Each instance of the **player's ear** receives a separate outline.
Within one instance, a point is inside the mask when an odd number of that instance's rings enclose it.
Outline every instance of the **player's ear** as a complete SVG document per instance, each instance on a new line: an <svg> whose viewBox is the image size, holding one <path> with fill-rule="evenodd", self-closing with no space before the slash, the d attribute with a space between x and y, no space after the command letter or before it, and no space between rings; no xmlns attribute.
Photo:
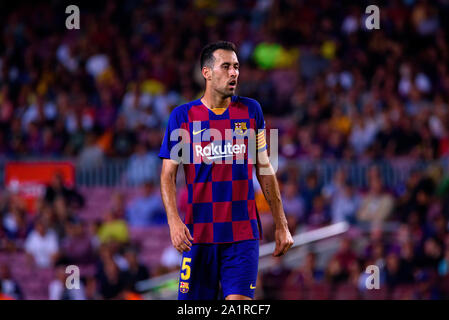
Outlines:
<svg viewBox="0 0 449 320"><path fill-rule="evenodd" d="M205 66L202 69L202 73L203 77L207 80L211 80L211 69L209 67Z"/></svg>

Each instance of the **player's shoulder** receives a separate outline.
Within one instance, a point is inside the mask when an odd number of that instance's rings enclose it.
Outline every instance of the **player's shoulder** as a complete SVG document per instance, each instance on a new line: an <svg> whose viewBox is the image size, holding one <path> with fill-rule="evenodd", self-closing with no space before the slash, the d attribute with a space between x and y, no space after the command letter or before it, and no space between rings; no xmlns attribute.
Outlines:
<svg viewBox="0 0 449 320"><path fill-rule="evenodd" d="M197 105L199 100L194 100L177 106L171 111L170 116L170 117L178 120L179 121L185 121L188 117L188 113L191 108L196 105Z"/></svg>
<svg viewBox="0 0 449 320"><path fill-rule="evenodd" d="M247 97L241 96L236 96L236 101L240 103L241 104L245 105L248 109L250 113L258 113L262 112L262 109L260 103L255 99Z"/></svg>
<svg viewBox="0 0 449 320"><path fill-rule="evenodd" d="M171 111L171 115L174 116L179 116L188 112L189 107L189 103L185 103L177 106Z"/></svg>
<svg viewBox="0 0 449 320"><path fill-rule="evenodd" d="M238 102L247 106L250 107L260 106L260 103L256 100L252 98L241 96L235 96L235 100Z"/></svg>

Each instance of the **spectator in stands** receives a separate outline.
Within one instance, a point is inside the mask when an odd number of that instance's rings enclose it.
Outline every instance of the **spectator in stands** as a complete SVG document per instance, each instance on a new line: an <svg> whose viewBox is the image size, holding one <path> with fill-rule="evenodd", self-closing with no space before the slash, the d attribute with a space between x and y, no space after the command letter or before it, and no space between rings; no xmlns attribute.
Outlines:
<svg viewBox="0 0 449 320"><path fill-rule="evenodd" d="M292 223L293 229L297 229L294 226L297 226L301 222L303 222L304 214L304 202L301 197L298 193L298 184L291 180L286 182L283 186L281 194L282 198L282 202L287 219L291 218L290 221Z"/></svg>
<svg viewBox="0 0 449 320"><path fill-rule="evenodd" d="M129 266L127 260L122 256L123 245L119 244L115 242L108 242L101 245L98 250L98 254L96 264L96 275L97 279L105 275L105 265L110 259L114 262L121 271L126 272Z"/></svg>
<svg viewBox="0 0 449 320"><path fill-rule="evenodd" d="M386 285L391 289L392 289L398 285L399 285L406 282L406 279L404 279L405 274L402 272L401 267L399 256L394 252L391 252L387 255L386 260L386 264L384 269L385 273L385 275Z"/></svg>
<svg viewBox="0 0 449 320"><path fill-rule="evenodd" d="M181 265L182 256L172 245L168 245L163 251L161 256L159 268L157 269L157 273L160 274L168 273L179 269Z"/></svg>
<svg viewBox="0 0 449 320"><path fill-rule="evenodd" d="M86 300L100 300L102 297L100 293L98 287L97 280L94 276L90 276L86 278L85 279L85 294Z"/></svg>
<svg viewBox="0 0 449 320"><path fill-rule="evenodd" d="M360 204L360 199L350 182L347 181L339 188L340 190L334 193L331 199L330 203L330 207L331 217L332 223L336 223L344 221L351 223L355 223L355 216Z"/></svg>
<svg viewBox="0 0 449 320"><path fill-rule="evenodd" d="M348 275L344 270L341 265L340 261L335 257L333 257L327 264L325 275L326 282L331 284L332 285L336 285L340 283L342 283L346 281L348 277Z"/></svg>
<svg viewBox="0 0 449 320"><path fill-rule="evenodd" d="M7 202L7 206L10 208L6 208L5 212L1 221L5 236L5 240L7 239L14 242L20 246L30 231L30 226L27 220L27 216L24 208L20 201L16 201L15 197L11 197Z"/></svg>
<svg viewBox="0 0 449 320"><path fill-rule="evenodd" d="M357 287L359 282L360 276L361 272L362 274L360 262L358 259L354 259L356 260L351 261L348 267L348 283L352 285L354 286L352 287Z"/></svg>
<svg viewBox="0 0 449 320"><path fill-rule="evenodd" d="M311 210L307 221L308 227L313 228L322 227L329 223L329 212L323 197L321 195L317 195L314 199L313 197L313 202Z"/></svg>
<svg viewBox="0 0 449 320"><path fill-rule="evenodd" d="M67 288L66 283L67 278L66 269L63 265L59 265L55 270L55 278L50 283L48 289L48 295L50 300L85 300L84 286L80 280L79 288L70 288L72 289Z"/></svg>
<svg viewBox="0 0 449 320"><path fill-rule="evenodd" d="M444 255L444 253L442 249L442 245L434 238L430 237L424 241L424 243L420 251L420 255L418 257L418 265L422 268L428 269L437 270L439 264Z"/></svg>
<svg viewBox="0 0 449 320"><path fill-rule="evenodd" d="M127 243L129 240L129 234L128 227L126 223L123 219L117 217L114 212L110 211L106 213L104 221L99 228L98 233L98 237L101 243L105 243L111 241L122 243Z"/></svg>
<svg viewBox="0 0 449 320"><path fill-rule="evenodd" d="M438 272L440 276L447 276L449 273L449 247L446 247L445 253L443 258L441 260L438 265Z"/></svg>
<svg viewBox="0 0 449 320"><path fill-rule="evenodd" d="M302 199L304 200L304 204L306 216L305 217L307 221L308 219L310 214L313 206L314 199L321 194L321 188L318 181L318 177L316 172L311 172L307 174L305 186L302 188L301 193Z"/></svg>
<svg viewBox="0 0 449 320"><path fill-rule="evenodd" d="M83 168L94 168L99 166L103 163L104 159L104 153L102 148L98 145L96 141L96 137L94 133L89 133L86 138L86 144L81 151L78 157L78 165Z"/></svg>
<svg viewBox="0 0 449 320"><path fill-rule="evenodd" d="M73 221L76 217L72 209L68 207L66 201L61 195L55 198L52 206L47 205L46 210L48 210L53 217L53 229L57 232L59 239L63 239L65 235L66 225L69 221Z"/></svg>
<svg viewBox="0 0 449 320"><path fill-rule="evenodd" d="M264 296L265 299L270 300L279 300L281 293L278 288L282 288L287 279L290 272L288 268L285 265L282 258L272 257L273 262L274 266L262 274L262 281Z"/></svg>
<svg viewBox="0 0 449 320"><path fill-rule="evenodd" d="M433 199L433 194L435 191L435 182L426 174L421 173L417 175L418 177L412 179L410 188L412 188L407 202L403 202L402 209L403 207L402 216L402 221L406 221L410 224L413 219L418 219L417 224L422 225L428 221L426 217ZM413 215L417 215L417 217L412 217Z"/></svg>
<svg viewBox="0 0 449 320"><path fill-rule="evenodd" d="M46 189L44 199L48 204L52 204L58 196L62 196L65 200L66 204L70 207L77 208L82 208L84 205L84 198L76 189L67 187L64 183L64 179L62 173L56 173L53 178L51 183Z"/></svg>
<svg viewBox="0 0 449 320"><path fill-rule="evenodd" d="M435 279L432 272L428 270L421 270L417 272L415 281L416 285L415 295L415 299L420 300L435 300L440 299L440 293L436 284Z"/></svg>
<svg viewBox="0 0 449 320"><path fill-rule="evenodd" d="M331 182L327 184L323 187L322 192L323 195L327 201L331 201L336 195L342 192L346 185L348 181L345 171L341 168L339 168L335 173Z"/></svg>
<svg viewBox="0 0 449 320"><path fill-rule="evenodd" d="M396 201L396 207L395 209L397 217L401 222L407 222L408 216L410 212L413 208L415 204L417 188L419 183L422 178L423 174L420 170L412 170L409 175L403 186L401 185L402 190L398 192L399 196Z"/></svg>
<svg viewBox="0 0 449 320"><path fill-rule="evenodd" d="M9 266L5 264L1 264L3 265L0 265L0 281L2 289L0 289L0 294L4 294L16 300L22 300L23 298L23 293L21 288L17 281L13 279L12 275L11 274Z"/></svg>
<svg viewBox="0 0 449 320"><path fill-rule="evenodd" d="M357 256L353 249L352 248L352 240L348 237L346 237L341 240L340 246L336 254L335 253L335 258L339 263L339 264L344 272L349 274L350 268L352 263L357 262Z"/></svg>
<svg viewBox="0 0 449 320"><path fill-rule="evenodd" d="M371 175L369 182L369 189L368 193L362 196L360 208L357 213L357 219L359 223L364 223L379 225L385 222L390 216L394 204L394 200L392 196L384 191L380 177L377 175Z"/></svg>
<svg viewBox="0 0 449 320"><path fill-rule="evenodd" d="M363 294L366 294L366 291L369 290L366 285L370 274L365 272L361 272L359 275L358 284L357 286L359 291ZM368 258L369 259L363 259L362 258L361 263L363 270L367 270L368 267L374 265L374 261ZM382 286L382 277L380 277L379 281L379 285ZM374 283L373 282L372 278L370 282L370 283Z"/></svg>
<svg viewBox="0 0 449 320"><path fill-rule="evenodd" d="M28 236L25 241L24 248L28 256L30 264L34 264L38 267L43 268L47 268L53 266L56 258L58 257L59 247L58 238L56 234L53 230L49 229L47 225L41 220L37 220L35 224L35 228Z"/></svg>
<svg viewBox="0 0 449 320"><path fill-rule="evenodd" d="M147 92L142 92L140 85L134 83L132 90L127 92L124 96L121 108L121 113L126 119L127 127L130 129L135 130L138 125L142 123L145 117L145 110L151 107L152 99L151 95Z"/></svg>
<svg viewBox="0 0 449 320"><path fill-rule="evenodd" d="M161 199L160 195L158 191L155 187L153 181L147 181L143 186L142 191L142 195L134 200L128 204L126 211L126 219L129 225L133 227L145 227L160 222L165 215L165 211Z"/></svg>
<svg viewBox="0 0 449 320"><path fill-rule="evenodd" d="M113 259L106 259L104 262L104 273L99 278L99 284L100 292L104 299L119 299L123 298L123 294L127 283L127 279L126 272L120 270L116 264Z"/></svg>
<svg viewBox="0 0 449 320"><path fill-rule="evenodd" d="M128 182L134 185L140 185L150 181L156 182L159 178L157 174L159 171L160 161L155 152L149 152L146 145L142 142L136 145L135 152L131 155L127 169L126 175Z"/></svg>
<svg viewBox="0 0 449 320"><path fill-rule="evenodd" d="M87 227L88 230L87 231L88 235L90 238L91 245L94 250L96 250L100 247L101 243L99 238L98 235L98 229L99 231L101 224L102 226L102 222L101 220L98 220L94 221L89 221Z"/></svg>
<svg viewBox="0 0 449 320"><path fill-rule="evenodd" d="M324 271L317 267L316 258L316 253L309 251L305 257L304 262L299 268L292 270L288 277L286 281L287 283L298 282L302 284L307 287L314 283L322 281L324 277Z"/></svg>
<svg viewBox="0 0 449 320"><path fill-rule="evenodd" d="M0 301L5 300L14 300L14 298L8 295L3 293L3 287L1 279L0 282Z"/></svg>
<svg viewBox="0 0 449 320"><path fill-rule="evenodd" d="M384 281L384 274L385 274L384 270L386 263L385 255L386 249L386 244L379 240L375 241L373 241L371 245L371 253L368 257L373 260L375 265L376 265L380 268L381 276L381 281Z"/></svg>
<svg viewBox="0 0 449 320"><path fill-rule="evenodd" d="M110 210L115 216L116 217L121 219L125 218L126 212L126 199L124 193L117 191L112 194L111 201Z"/></svg>
<svg viewBox="0 0 449 320"><path fill-rule="evenodd" d="M364 249L364 255L365 259L369 259L373 261L373 264L377 265L382 271L385 265L385 256L388 251L397 248L393 245L390 249L390 244L385 238L384 233L382 228L378 226L373 226L370 231L369 239L368 243Z"/></svg>
<svg viewBox="0 0 449 320"><path fill-rule="evenodd" d="M366 118L362 115L358 115L354 120L354 122L349 139L352 146L357 154L361 154L373 143L379 128L376 122L372 119Z"/></svg>
<svg viewBox="0 0 449 320"><path fill-rule="evenodd" d="M416 258L413 243L410 241L403 243L400 253L400 262L402 275L405 283L413 283L414 279L414 274L416 263Z"/></svg>
<svg viewBox="0 0 449 320"><path fill-rule="evenodd" d="M135 285L140 281L146 280L150 278L150 274L146 266L139 262L138 257L136 250L132 248L129 248L125 250L124 256L128 264L128 268L126 273L127 279L126 278L127 286L131 291L136 292L141 292Z"/></svg>
<svg viewBox="0 0 449 320"><path fill-rule="evenodd" d="M135 133L131 130L127 128L126 122L126 118L122 115L118 117L115 127L114 132L112 139L112 151L110 155L118 158L129 157L133 151L136 143L136 138Z"/></svg>
<svg viewBox="0 0 449 320"><path fill-rule="evenodd" d="M428 236L433 237L443 246L444 246L445 239L448 229L448 223L446 219L443 214L442 215L439 211L435 213L430 209L429 208L428 217L428 226L427 230ZM438 201L434 201L435 204ZM432 215L433 212L433 217Z"/></svg>
<svg viewBox="0 0 449 320"><path fill-rule="evenodd" d="M72 264L76 265L85 264L89 264L94 262L94 251L92 245L91 239L87 233L86 227L86 223L76 218L66 223L66 237L62 240L61 244L59 262L69 265Z"/></svg>

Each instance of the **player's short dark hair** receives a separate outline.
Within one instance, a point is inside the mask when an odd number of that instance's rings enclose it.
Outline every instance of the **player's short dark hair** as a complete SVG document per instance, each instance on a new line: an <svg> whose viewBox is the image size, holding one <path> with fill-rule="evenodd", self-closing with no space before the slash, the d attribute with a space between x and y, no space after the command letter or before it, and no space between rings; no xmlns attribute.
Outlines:
<svg viewBox="0 0 449 320"><path fill-rule="evenodd" d="M205 66L213 66L214 60L214 58L213 53L217 50L221 49L229 51L234 51L237 55L237 50L235 45L231 42L227 41L219 41L217 42L208 44L202 49L200 57L200 63L201 69Z"/></svg>

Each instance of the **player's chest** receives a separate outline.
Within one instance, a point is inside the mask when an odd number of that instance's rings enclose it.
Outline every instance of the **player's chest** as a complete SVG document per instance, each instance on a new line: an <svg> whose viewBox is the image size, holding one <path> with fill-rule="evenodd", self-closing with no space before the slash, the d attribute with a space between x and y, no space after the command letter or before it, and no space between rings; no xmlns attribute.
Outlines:
<svg viewBox="0 0 449 320"><path fill-rule="evenodd" d="M254 135L256 129L255 124L255 120L251 118L246 118L242 119L221 119L199 120L195 120L188 123L188 127L189 135L192 141L210 141L231 140L248 138Z"/></svg>

